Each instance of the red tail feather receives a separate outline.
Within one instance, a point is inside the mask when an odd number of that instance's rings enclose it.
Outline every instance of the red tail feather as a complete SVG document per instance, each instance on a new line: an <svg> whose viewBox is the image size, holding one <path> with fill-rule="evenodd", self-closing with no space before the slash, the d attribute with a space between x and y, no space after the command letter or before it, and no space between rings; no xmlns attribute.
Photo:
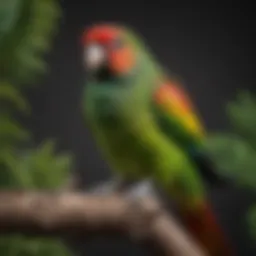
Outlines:
<svg viewBox="0 0 256 256"><path fill-rule="evenodd" d="M191 211L186 210L182 213L186 226L192 234L205 249L209 252L210 256L234 256L235 254L231 248L227 239L219 226L210 206L206 205L197 207L198 208Z"/></svg>

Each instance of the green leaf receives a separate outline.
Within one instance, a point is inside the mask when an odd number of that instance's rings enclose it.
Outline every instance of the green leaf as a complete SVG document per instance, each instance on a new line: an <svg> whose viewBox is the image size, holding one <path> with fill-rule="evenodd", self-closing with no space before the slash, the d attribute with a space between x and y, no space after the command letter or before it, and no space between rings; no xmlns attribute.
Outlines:
<svg viewBox="0 0 256 256"><path fill-rule="evenodd" d="M16 178L21 188L42 189L55 189L59 187L64 184L67 180L69 176L72 164L72 159L70 155L66 155L62 154L57 155L55 152L55 146L54 142L49 140L45 142L35 150L35 149L26 151L21 155L17 157L16 161L12 161L12 158L8 163L9 168Z"/></svg>
<svg viewBox="0 0 256 256"><path fill-rule="evenodd" d="M50 48L52 40L58 26L58 21L60 9L58 0L0 0L0 115L0 188L17 189L17 188L30 189L55 189L62 185L68 178L72 163L71 156L57 153L54 141L47 141L43 143L36 148L24 149L25 143L29 142L30 136L29 132L21 126L16 119L12 110L18 110L24 113L29 113L29 105L22 95L22 91L27 83L32 83L32 81L47 70L47 66L43 56ZM7 256L66 256L71 254L63 244L58 239L34 238L30 238L20 235L12 235L0 237L0 254Z"/></svg>
<svg viewBox="0 0 256 256"><path fill-rule="evenodd" d="M256 128L255 130L256 124L256 97L248 92L242 92L238 94L237 100L232 102L227 105L227 112L228 116L233 128L234 132L240 135L244 138L256 149Z"/></svg>
<svg viewBox="0 0 256 256"><path fill-rule="evenodd" d="M7 141L14 141L14 140L18 142L28 140L30 137L30 133L25 129L14 119L9 116L5 115L0 115L0 148L2 143L3 144Z"/></svg>
<svg viewBox="0 0 256 256"><path fill-rule="evenodd" d="M6 82L2 82L1 84L0 82L0 102L5 101L9 102L19 110L25 113L29 113L30 109L30 107L27 101L22 95L19 90L10 84Z"/></svg>
<svg viewBox="0 0 256 256"><path fill-rule="evenodd" d="M255 174L256 166L256 153L249 143L242 138L236 135L232 134L216 134L209 137L205 144L205 149L208 154L214 162L220 175L228 177L234 179L238 183L244 185L249 186L256 189L256 172Z"/></svg>
<svg viewBox="0 0 256 256"><path fill-rule="evenodd" d="M18 16L20 8L21 1L19 0L1 0L0 3L0 35L7 33L12 30L18 19Z"/></svg>
<svg viewBox="0 0 256 256"><path fill-rule="evenodd" d="M205 148L209 155L214 161L220 175L226 176L235 180L237 184L248 187L251 189L256 190L256 131L256 97L248 92L242 92L238 94L236 101L230 102L227 106L227 113L232 125L232 132L228 133L212 134L208 137L205 144Z"/></svg>
<svg viewBox="0 0 256 256"><path fill-rule="evenodd" d="M1 56L0 63L0 74L3 74L6 79L18 84L26 84L34 82L35 78L47 71L46 63L42 57L50 48L51 43L59 24L60 10L59 1L55 0L19 0L21 4L19 10L19 19L8 34L3 37L3 43L0 47L0 52Z"/></svg>

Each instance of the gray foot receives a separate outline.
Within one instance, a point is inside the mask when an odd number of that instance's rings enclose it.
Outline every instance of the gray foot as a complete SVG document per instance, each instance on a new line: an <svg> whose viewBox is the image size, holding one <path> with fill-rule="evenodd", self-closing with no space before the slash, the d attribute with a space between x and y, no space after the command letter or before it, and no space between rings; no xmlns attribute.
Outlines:
<svg viewBox="0 0 256 256"><path fill-rule="evenodd" d="M135 198L133 199L143 198L148 196L156 198L160 197L159 196L157 192L153 182L149 179L143 181L138 183L130 188L130 189L125 192L125 195L129 198Z"/></svg>
<svg viewBox="0 0 256 256"><path fill-rule="evenodd" d="M124 184L124 181L120 178L112 178L114 179L98 184L90 189L89 190L88 192L95 195L107 195L117 193L124 193L128 198L132 198L136 199L143 198L148 196L157 198L160 196L159 195L156 189L152 180L148 179L138 182L127 187ZM122 189L122 185L124 185L123 188Z"/></svg>
<svg viewBox="0 0 256 256"><path fill-rule="evenodd" d="M88 190L88 192L92 194L99 195L111 194L117 192L120 186L121 180L122 179L116 178L112 178L114 179L104 182L100 183Z"/></svg>

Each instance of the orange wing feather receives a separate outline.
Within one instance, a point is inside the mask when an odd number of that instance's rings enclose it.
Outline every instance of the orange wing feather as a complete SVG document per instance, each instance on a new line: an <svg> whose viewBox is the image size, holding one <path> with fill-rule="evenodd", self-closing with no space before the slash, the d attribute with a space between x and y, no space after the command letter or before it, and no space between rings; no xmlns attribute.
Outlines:
<svg viewBox="0 0 256 256"><path fill-rule="evenodd" d="M204 137L204 129L197 115L194 107L187 94L183 88L175 81L167 81L159 88L155 94L155 100L158 105L164 111L177 118L180 122L183 127L187 132L197 136L198 137Z"/></svg>

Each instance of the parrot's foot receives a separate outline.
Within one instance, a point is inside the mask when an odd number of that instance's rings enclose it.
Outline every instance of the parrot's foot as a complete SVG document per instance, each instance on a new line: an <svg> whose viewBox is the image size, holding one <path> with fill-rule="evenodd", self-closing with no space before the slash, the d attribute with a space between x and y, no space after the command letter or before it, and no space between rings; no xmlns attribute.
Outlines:
<svg viewBox="0 0 256 256"><path fill-rule="evenodd" d="M99 195L111 194L118 193L122 190L123 182L124 181L120 178L115 178L106 182L102 182L102 183L95 186L90 189L89 188L89 193Z"/></svg>
<svg viewBox="0 0 256 256"><path fill-rule="evenodd" d="M103 182L90 189L89 188L89 193L100 195L107 194L122 193L129 198L133 198L135 199L139 198L143 198L147 196L156 197L158 197L158 194L154 186L153 182L149 179L133 184L135 183L130 183L127 181L123 180L120 178L115 178L106 182Z"/></svg>
<svg viewBox="0 0 256 256"><path fill-rule="evenodd" d="M156 217L159 213L160 201L158 200L160 197L152 181L148 179L138 183L139 184L135 185L124 194L130 202L130 213L128 213L129 223L131 225L130 229L130 234L133 239L138 240L142 238L147 237L149 229L149 223L151 223L151 219ZM144 211L148 212L146 214L142 214L146 212Z"/></svg>
<svg viewBox="0 0 256 256"><path fill-rule="evenodd" d="M139 199L140 198L144 198L148 196L156 198L159 196L152 181L149 179L147 179L133 186L128 190L125 193L125 195L129 198Z"/></svg>

